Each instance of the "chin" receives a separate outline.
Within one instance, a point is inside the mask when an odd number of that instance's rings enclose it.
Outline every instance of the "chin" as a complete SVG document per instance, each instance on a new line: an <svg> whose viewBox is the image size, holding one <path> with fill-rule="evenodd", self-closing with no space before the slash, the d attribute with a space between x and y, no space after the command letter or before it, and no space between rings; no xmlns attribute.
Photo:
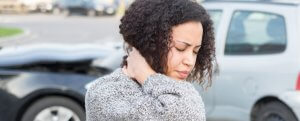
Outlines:
<svg viewBox="0 0 300 121"><path fill-rule="evenodd" d="M173 79L177 81L182 81L186 79L186 78L173 77L170 77Z"/></svg>
<svg viewBox="0 0 300 121"><path fill-rule="evenodd" d="M173 75L169 74L171 75L166 75L169 77L177 81L182 81L187 79L185 78L181 78L175 74Z"/></svg>

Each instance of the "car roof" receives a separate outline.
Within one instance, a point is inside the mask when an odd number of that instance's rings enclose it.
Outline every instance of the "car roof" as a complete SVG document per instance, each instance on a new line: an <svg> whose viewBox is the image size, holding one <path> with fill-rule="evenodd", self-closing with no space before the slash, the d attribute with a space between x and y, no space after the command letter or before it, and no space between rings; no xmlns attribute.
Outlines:
<svg viewBox="0 0 300 121"><path fill-rule="evenodd" d="M231 3L250 3L265 4L271 4L286 5L292 5L296 6L300 5L300 0L207 0L203 1L206 3L215 2Z"/></svg>

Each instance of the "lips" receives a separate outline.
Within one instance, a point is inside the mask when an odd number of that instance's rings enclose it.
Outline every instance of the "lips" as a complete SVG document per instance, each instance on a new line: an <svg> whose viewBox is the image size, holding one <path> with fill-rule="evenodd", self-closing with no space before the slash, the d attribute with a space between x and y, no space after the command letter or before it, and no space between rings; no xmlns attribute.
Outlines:
<svg viewBox="0 0 300 121"><path fill-rule="evenodd" d="M180 79L186 79L188 77L189 73L189 71L177 71Z"/></svg>

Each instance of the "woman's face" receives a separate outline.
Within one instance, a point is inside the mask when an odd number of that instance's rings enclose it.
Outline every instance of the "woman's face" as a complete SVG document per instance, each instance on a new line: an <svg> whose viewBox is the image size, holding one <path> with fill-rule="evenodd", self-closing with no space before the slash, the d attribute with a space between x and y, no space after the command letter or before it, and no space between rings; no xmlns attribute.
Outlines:
<svg viewBox="0 0 300 121"><path fill-rule="evenodd" d="M191 22L187 22L173 27L172 30L172 38L170 46L170 52L169 50L168 55L167 70L166 75L176 80L185 80L191 72L194 67L199 49L200 49L202 41L203 30L202 25L200 22L196 22L192 21Z"/></svg>

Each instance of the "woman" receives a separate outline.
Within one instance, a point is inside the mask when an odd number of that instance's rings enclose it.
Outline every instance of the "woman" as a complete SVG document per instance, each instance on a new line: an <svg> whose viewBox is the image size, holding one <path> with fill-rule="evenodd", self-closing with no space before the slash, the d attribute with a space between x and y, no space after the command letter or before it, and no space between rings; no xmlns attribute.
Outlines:
<svg viewBox="0 0 300 121"><path fill-rule="evenodd" d="M121 20L120 31L127 45L128 57L126 56L123 61L123 66L109 75L97 79L88 90L86 96L86 103L87 121L166 121L185 121L190 120L201 121L205 121L205 114L204 105L199 94L194 88L191 82L196 82L200 84L210 84L212 75L213 62L215 59L214 37L212 23L209 16L203 7L196 3L190 0L136 0L129 8Z"/></svg>

